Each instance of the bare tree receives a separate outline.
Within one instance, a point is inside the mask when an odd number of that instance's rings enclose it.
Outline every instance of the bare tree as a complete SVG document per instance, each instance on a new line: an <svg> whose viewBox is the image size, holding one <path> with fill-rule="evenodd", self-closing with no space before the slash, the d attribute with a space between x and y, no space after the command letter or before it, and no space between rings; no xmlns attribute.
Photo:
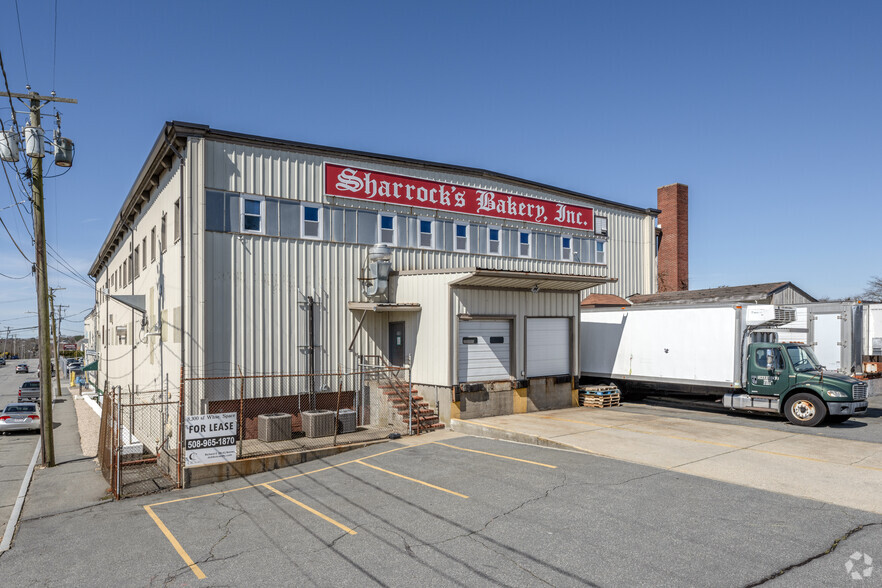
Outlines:
<svg viewBox="0 0 882 588"><path fill-rule="evenodd" d="M865 291L862 293L861 298L867 300L882 301L882 277L878 276L873 276L868 282Z"/></svg>

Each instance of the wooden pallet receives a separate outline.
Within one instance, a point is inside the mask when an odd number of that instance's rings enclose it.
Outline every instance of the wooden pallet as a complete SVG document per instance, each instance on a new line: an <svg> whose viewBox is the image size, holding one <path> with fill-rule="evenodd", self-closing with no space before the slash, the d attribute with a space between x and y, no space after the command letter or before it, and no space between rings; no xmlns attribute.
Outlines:
<svg viewBox="0 0 882 588"><path fill-rule="evenodd" d="M615 407L620 405L620 393L615 393L599 395L589 394L579 394L579 404L584 407L599 408Z"/></svg>

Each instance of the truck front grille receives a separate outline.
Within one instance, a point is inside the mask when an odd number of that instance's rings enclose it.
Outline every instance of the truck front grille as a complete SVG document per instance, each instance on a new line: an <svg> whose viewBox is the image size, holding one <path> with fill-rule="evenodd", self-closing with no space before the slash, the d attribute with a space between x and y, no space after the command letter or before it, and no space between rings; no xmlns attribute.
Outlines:
<svg viewBox="0 0 882 588"><path fill-rule="evenodd" d="M864 400L867 398L867 394L868 384L861 382L863 383L853 384L853 398L855 401Z"/></svg>

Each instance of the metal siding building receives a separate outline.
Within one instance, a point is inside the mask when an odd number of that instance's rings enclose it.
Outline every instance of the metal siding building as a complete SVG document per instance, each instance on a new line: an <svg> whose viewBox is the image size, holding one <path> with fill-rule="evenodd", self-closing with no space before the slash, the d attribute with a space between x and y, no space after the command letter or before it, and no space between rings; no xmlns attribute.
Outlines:
<svg viewBox="0 0 882 588"><path fill-rule="evenodd" d="M655 209L641 209L481 170L237 134L185 123L166 123L90 271L98 283L97 302L101 358L99 377L102 386L131 386L135 391L159 389L168 378L170 390L176 389L181 376L306 373L304 301L310 296L315 300L316 373L354 370L361 356L377 355L390 360L390 323L403 323L405 358L412 366L412 380L445 416L467 417L501 409L476 406L477 396L470 399L476 413L460 407L459 395L490 391L502 394L535 386L527 377L527 318L569 319L569 373L541 383L542 395L559 387L558 402L569 401L577 373L579 301L591 290L623 296L656 292ZM446 188L487 192L519 202L558 210L590 207L595 215L585 229L401 203L335 196L327 182L329 165L441 186L439 199ZM504 383L458 382L460 320L499 316L511 322L511 377ZM368 251L384 234L392 243L389 307L364 311L361 274ZM185 396L187 413L207 412L207 401L226 399L223 388L213 388L206 398L195 393ZM143 296L145 317L119 300L123 295ZM154 253L151 244L165 221L167 236ZM418 312L396 305L419 305Z"/></svg>

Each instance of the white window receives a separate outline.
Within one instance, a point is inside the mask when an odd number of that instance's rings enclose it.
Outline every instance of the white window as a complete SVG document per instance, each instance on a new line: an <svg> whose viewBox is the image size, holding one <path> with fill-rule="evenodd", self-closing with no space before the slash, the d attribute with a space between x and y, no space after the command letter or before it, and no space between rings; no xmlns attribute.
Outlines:
<svg viewBox="0 0 882 588"><path fill-rule="evenodd" d="M519 231L519 236L518 240L519 242L518 255L521 257L531 257L531 233L528 231Z"/></svg>
<svg viewBox="0 0 882 588"><path fill-rule="evenodd" d="M433 228L434 224L431 219L418 219L419 247L424 248L434 248L434 232Z"/></svg>
<svg viewBox="0 0 882 588"><path fill-rule="evenodd" d="M396 219L395 215L383 214L379 214L378 235L378 243L396 246L397 241L396 228Z"/></svg>
<svg viewBox="0 0 882 588"><path fill-rule="evenodd" d="M265 224L264 220L265 204L263 198L248 196L242 196L242 206L240 214L242 232L262 234L265 232Z"/></svg>
<svg viewBox="0 0 882 588"><path fill-rule="evenodd" d="M488 253L494 255L501 255L501 231L500 227L488 226Z"/></svg>
<svg viewBox="0 0 882 588"><path fill-rule="evenodd" d="M566 235L562 235L561 240L561 259L565 261L573 261L573 247L572 238Z"/></svg>
<svg viewBox="0 0 882 588"><path fill-rule="evenodd" d="M179 198L174 204L174 214L173 218L174 224L173 228L174 232L174 239L176 243L181 237L181 202Z"/></svg>
<svg viewBox="0 0 882 588"><path fill-rule="evenodd" d="M597 264L606 265L606 242L598 240L596 243L596 255L595 260Z"/></svg>
<svg viewBox="0 0 882 588"><path fill-rule="evenodd" d="M167 225L167 215L163 212L161 219L160 242L160 251L164 253L167 248L167 243L166 239L167 231L166 229Z"/></svg>
<svg viewBox="0 0 882 588"><path fill-rule="evenodd" d="M467 252L469 249L469 228L468 224L454 223L454 247L455 251Z"/></svg>
<svg viewBox="0 0 882 588"><path fill-rule="evenodd" d="M313 239L321 239L323 235L322 210L322 206L308 205L302 205L302 220L301 233L304 238Z"/></svg>
<svg viewBox="0 0 882 588"><path fill-rule="evenodd" d="M595 216L595 233L599 235L605 235L608 233L607 218L599 216Z"/></svg>

